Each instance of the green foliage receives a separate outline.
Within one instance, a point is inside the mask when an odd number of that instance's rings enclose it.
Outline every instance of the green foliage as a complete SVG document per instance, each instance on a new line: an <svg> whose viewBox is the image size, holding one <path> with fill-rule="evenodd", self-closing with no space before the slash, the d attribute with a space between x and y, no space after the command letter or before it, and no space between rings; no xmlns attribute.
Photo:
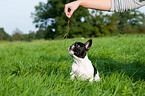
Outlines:
<svg viewBox="0 0 145 96"><path fill-rule="evenodd" d="M4 28L0 28L0 41L3 40L11 40L11 36L5 32Z"/></svg>
<svg viewBox="0 0 145 96"><path fill-rule="evenodd" d="M70 30L68 34L67 33L67 38L82 37L98 37L102 36L124 34L128 34L132 33L133 34L144 33L145 30L142 28L145 27L145 14L135 10L133 11L124 12L120 13L116 12L112 13L111 15L105 14L101 11L92 10L90 13L86 8L79 7L74 13L72 17L70 18L70 22L69 26ZM68 30L67 28L68 20L65 15L64 12L64 5L67 3L73 1L71 0L49 0L47 1L49 2L45 3L40 2L38 6L35 6L35 13L32 13L32 16L34 19L33 23L35 23L37 28L40 30L36 32L40 34L40 37L44 37L46 39L52 39L63 38L67 32ZM139 30L141 26L142 30ZM40 32L43 31L45 32Z"/></svg>
<svg viewBox="0 0 145 96"><path fill-rule="evenodd" d="M11 36L4 31L4 28L0 28L0 41L4 40L5 41L31 41L36 39L36 33L32 31L29 32L29 34L23 34L22 31L21 31L17 28L13 31L13 35ZM39 39L38 37L37 39Z"/></svg>
<svg viewBox="0 0 145 96"><path fill-rule="evenodd" d="M14 41L18 41L22 40L23 37L22 34L18 33L14 33L16 34L13 34L13 39Z"/></svg>
<svg viewBox="0 0 145 96"><path fill-rule="evenodd" d="M45 37L45 32L46 34L45 30L40 29L40 31L39 29L36 33L36 38L39 39L44 39Z"/></svg>
<svg viewBox="0 0 145 96"><path fill-rule="evenodd" d="M45 30L45 39L52 38L50 39L58 38L62 38L66 33L67 27L66 29L68 22L68 18L65 16L64 11L64 5L67 3L73 1L71 0L49 0L46 4L41 2L40 2L38 6L35 7L35 13L32 13L33 19L34 17L34 22L39 29L42 30L42 29ZM71 17L69 26L71 31L70 32L68 35L69 38L77 37L80 36L89 37L89 35L91 31L91 25L89 23L90 19L89 18L89 12L86 8L80 7L79 8L79 9L75 11L75 12L72 17ZM83 17L84 21L81 20Z"/></svg>
<svg viewBox="0 0 145 96"><path fill-rule="evenodd" d="M32 31L31 30L29 34L22 34L22 40L25 41L31 41L36 39L36 34Z"/></svg>
<svg viewBox="0 0 145 96"><path fill-rule="evenodd" d="M118 19L119 23L118 24L118 28L121 34L127 34L134 33L132 34L139 33L144 33L145 30L142 30L142 31L137 28L141 28L139 27L144 26L145 27L144 23L145 21L144 17L145 15L145 14L142 13L138 11L134 10L135 11L129 11L121 13L116 13L118 16L119 21Z"/></svg>
<svg viewBox="0 0 145 96"><path fill-rule="evenodd" d="M145 86L145 60L144 62L145 54L145 35L118 35L120 36L110 37L93 38L93 44L91 48L88 53L88 55L93 64L95 65L100 73L101 81L97 82L90 83L87 81L80 81L76 79L71 82L69 73L71 69L71 66L73 62L73 57L69 56L68 49L69 46L76 41L86 42L89 39L76 39L54 40L45 41L23 42L16 42L0 43L0 91L1 95L8 96L10 95L15 96L21 96L25 95L36 96L60 95L65 96L96 96L128 96L126 95L133 96L131 95L138 96L145 96Z"/></svg>
<svg viewBox="0 0 145 96"><path fill-rule="evenodd" d="M140 12L136 10L124 12L121 13L115 12L111 14L106 14L105 15L103 11L93 10L94 9L89 10L85 8L81 7L80 7L74 12L73 16L69 19L65 16L64 9L64 5L74 0L48 0L47 3L39 2L39 4L35 7L35 11L32 15L33 19L33 23L35 24L38 29L36 32L31 32L28 34L23 34L17 27L14 31L12 36L8 35L4 30L3 28L0 28L0 40L19 41L31 41L37 39L61 39L65 37L67 38L71 38L86 37L84 38L93 37L114 36L116 36L120 34L145 34L145 14Z"/></svg>

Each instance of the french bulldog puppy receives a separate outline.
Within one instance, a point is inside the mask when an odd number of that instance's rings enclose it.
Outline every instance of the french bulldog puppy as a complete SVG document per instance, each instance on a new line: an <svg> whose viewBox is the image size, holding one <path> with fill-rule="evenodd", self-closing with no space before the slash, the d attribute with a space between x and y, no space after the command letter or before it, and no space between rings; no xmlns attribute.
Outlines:
<svg viewBox="0 0 145 96"><path fill-rule="evenodd" d="M99 73L96 69L95 66L93 66L91 62L88 58L87 53L90 48L92 44L92 39L88 40L85 44L80 42L76 42L73 44L68 48L69 52L70 55L74 58L74 62L73 62L70 75L71 75L71 77L72 81L75 77L81 79L81 80L85 80L94 81L92 80L98 81L100 80Z"/></svg>

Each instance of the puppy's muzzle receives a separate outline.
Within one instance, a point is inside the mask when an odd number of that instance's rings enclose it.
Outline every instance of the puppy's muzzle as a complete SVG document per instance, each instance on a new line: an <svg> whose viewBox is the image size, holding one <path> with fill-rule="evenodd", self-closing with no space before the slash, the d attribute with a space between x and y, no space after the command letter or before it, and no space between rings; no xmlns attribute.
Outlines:
<svg viewBox="0 0 145 96"><path fill-rule="evenodd" d="M74 55L74 51L73 50L75 46L73 45L69 47L68 50L70 55L73 56Z"/></svg>

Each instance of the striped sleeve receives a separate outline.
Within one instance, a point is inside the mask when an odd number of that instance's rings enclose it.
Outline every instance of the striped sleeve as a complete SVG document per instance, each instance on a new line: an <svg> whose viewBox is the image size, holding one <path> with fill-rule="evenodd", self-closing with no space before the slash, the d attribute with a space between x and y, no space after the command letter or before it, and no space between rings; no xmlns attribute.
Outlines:
<svg viewBox="0 0 145 96"><path fill-rule="evenodd" d="M122 12L125 11L132 10L136 8L138 8L145 5L145 0L111 0L111 7L110 11Z"/></svg>

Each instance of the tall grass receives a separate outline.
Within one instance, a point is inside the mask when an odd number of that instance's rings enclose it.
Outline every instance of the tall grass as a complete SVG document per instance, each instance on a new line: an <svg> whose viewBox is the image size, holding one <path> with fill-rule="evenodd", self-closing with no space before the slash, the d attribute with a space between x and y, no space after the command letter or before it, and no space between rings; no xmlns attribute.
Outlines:
<svg viewBox="0 0 145 96"><path fill-rule="evenodd" d="M76 96L80 95L85 96L127 96L125 95L134 96L145 96L145 39L145 35L123 35L112 37L93 38L93 44L91 48L88 53L88 55L93 64L95 65L100 73L101 81L97 82L90 83L87 81L80 81L76 79L71 82L69 73L71 69L71 66L73 62L73 58L69 56L68 51L69 46L76 41L86 42L89 39L76 39L54 40L44 41L22 42L14 42L0 43L0 96L23 96L27 95L32 96L46 96L50 95L67 96Z"/></svg>

